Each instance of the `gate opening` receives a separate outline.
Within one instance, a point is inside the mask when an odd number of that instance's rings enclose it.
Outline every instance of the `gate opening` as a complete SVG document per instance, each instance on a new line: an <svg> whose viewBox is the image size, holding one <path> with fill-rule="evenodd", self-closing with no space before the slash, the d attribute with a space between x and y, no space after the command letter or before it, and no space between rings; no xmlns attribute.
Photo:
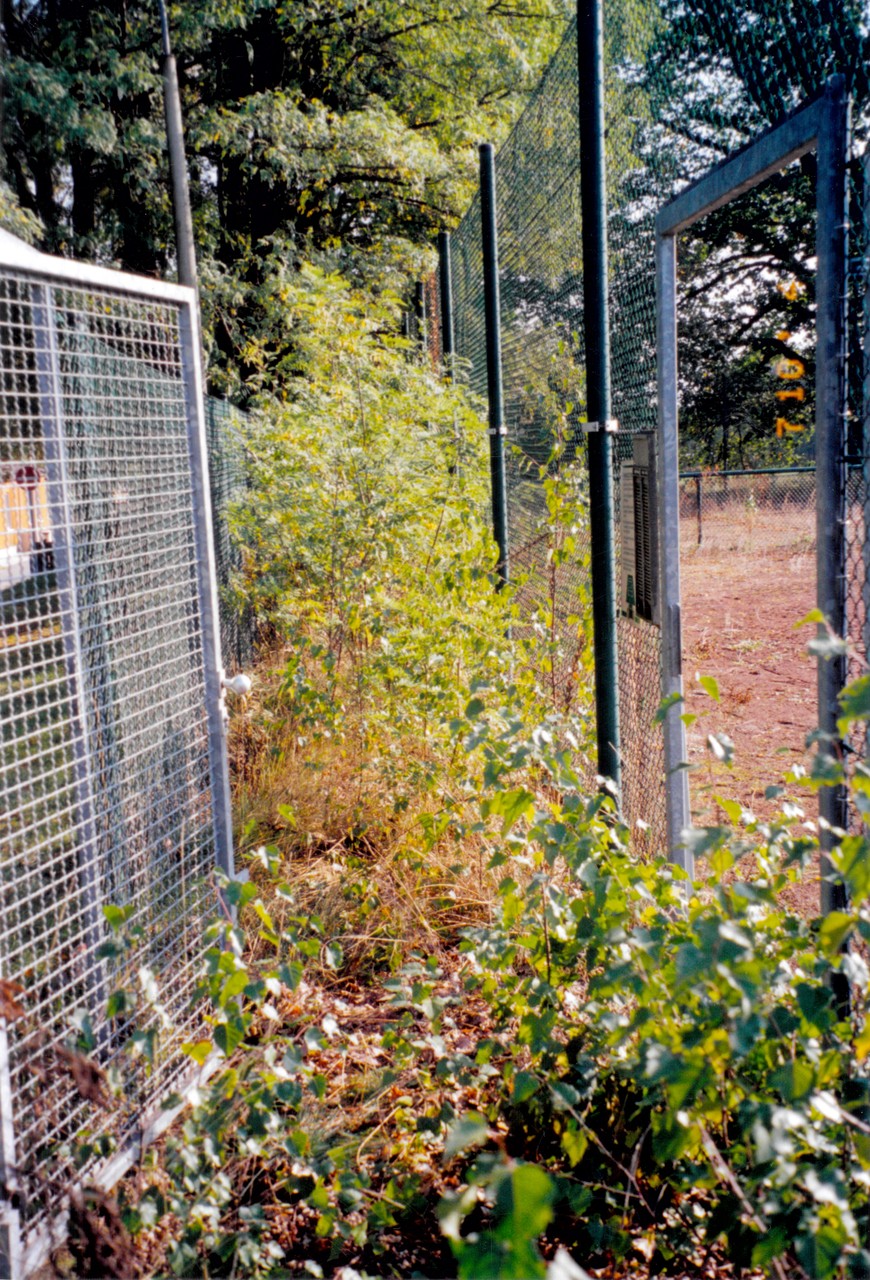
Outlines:
<svg viewBox="0 0 870 1280"><path fill-rule="evenodd" d="M678 246L679 438L679 498L683 668L692 826L714 826L734 816L733 804L765 821L779 811L780 799L773 793L792 766L806 763L806 740L817 726L816 667L806 645L814 630L795 626L816 607L815 370L815 154L811 154L702 219L680 237ZM814 818L815 798L792 787L789 791Z"/></svg>
<svg viewBox="0 0 870 1280"><path fill-rule="evenodd" d="M658 469L660 476L660 611L662 631L662 689L665 701L665 762L669 853L673 861L693 874L692 843L684 836L691 823L688 772L685 695L686 677L683 633L681 571L677 257L679 237L699 221L726 207L813 152L817 171L815 186L815 391L814 437L816 480L816 605L836 634L845 634L845 318L847 102L843 77L831 77L823 93L698 179L661 209L656 220L657 371L659 408ZM845 682L845 656L820 659L817 668L817 720L827 750L837 752L838 695ZM830 847L832 828L846 824L844 787L821 788L818 812L828 825L822 834L823 848ZM794 390L806 369L797 352L784 353L780 391ZM822 857L822 911L839 906L840 890L827 880L827 859ZM797 414L790 420L785 411L797 397L784 395L781 436L799 425ZM785 289L798 288L795 281L783 284Z"/></svg>

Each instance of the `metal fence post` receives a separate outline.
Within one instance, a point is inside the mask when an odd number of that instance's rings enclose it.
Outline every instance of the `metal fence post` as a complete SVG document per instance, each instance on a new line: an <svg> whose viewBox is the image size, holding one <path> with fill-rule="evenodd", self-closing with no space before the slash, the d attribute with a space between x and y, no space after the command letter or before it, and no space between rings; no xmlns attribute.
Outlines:
<svg viewBox="0 0 870 1280"><path fill-rule="evenodd" d="M217 580L211 511L207 443L205 425L202 370L200 358L201 343L195 293L191 290L189 302L178 313L193 495L197 588L199 594L208 734L208 752L214 811L215 850L218 867L231 879L235 874L232 835L232 816L226 738L226 713L221 656Z"/></svg>
<svg viewBox="0 0 870 1280"><path fill-rule="evenodd" d="M696 478L697 523L697 546L702 545L703 528L702 527L702 478L700 472Z"/></svg>
<svg viewBox="0 0 870 1280"><path fill-rule="evenodd" d="M683 719L683 698L679 537L679 498L676 241L674 235L656 237L657 354L660 484L661 505L660 528L662 659L662 693L674 700L665 713L664 737L668 851L672 861L683 867L691 878L694 873L693 854L683 843L682 832L691 823L687 768L686 728Z"/></svg>
<svg viewBox="0 0 870 1280"><path fill-rule="evenodd" d="M495 158L492 144L485 143L480 145L480 191L486 330L486 346L493 528L499 554L497 573L501 584L509 578L508 530L504 448L505 434L502 376L501 330L498 265L497 218L495 184Z"/></svg>
<svg viewBox="0 0 870 1280"><path fill-rule="evenodd" d="M175 224L178 280L183 285L197 288L197 272L182 117L176 61L171 49L168 21L164 0L158 0L161 25L164 95L164 108Z"/></svg>
<svg viewBox="0 0 870 1280"><path fill-rule="evenodd" d="M819 134L817 190L817 299L816 469L817 473L817 575L819 607L837 635L845 636L845 387L844 371L846 334L844 290L846 254L846 158L848 131L848 102L844 78L837 76L827 83L823 105L826 121ZM821 913L842 909L846 903L845 885L827 880L833 869L826 853L836 842L830 827L845 827L847 807L845 787L823 787L819 791L821 857ZM844 655L818 660L819 724L833 754L843 754L837 731L838 696L846 681L846 659Z"/></svg>
<svg viewBox="0 0 870 1280"><path fill-rule="evenodd" d="M602 0L577 0L577 29L583 266L584 328L587 386L587 418L600 427L588 435L591 562L598 755L598 771L620 787L620 755L613 460L611 435L603 427L611 416L611 391L605 155L603 14Z"/></svg>

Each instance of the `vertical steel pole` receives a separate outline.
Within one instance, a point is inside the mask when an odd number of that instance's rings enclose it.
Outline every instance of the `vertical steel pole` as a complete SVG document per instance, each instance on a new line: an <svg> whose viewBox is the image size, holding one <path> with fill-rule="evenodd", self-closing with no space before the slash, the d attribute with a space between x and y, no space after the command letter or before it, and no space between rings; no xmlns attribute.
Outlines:
<svg viewBox="0 0 870 1280"><path fill-rule="evenodd" d="M480 178L487 373L493 530L499 553L497 572L501 584L507 582L509 575L508 527L504 449L505 434L502 374L501 328L498 263L497 218L495 182L495 158L492 144L485 143L480 145Z"/></svg>
<svg viewBox="0 0 870 1280"><path fill-rule="evenodd" d="M696 478L697 519L697 542L698 546L702 545L702 478L699 474Z"/></svg>
<svg viewBox="0 0 870 1280"><path fill-rule="evenodd" d="M442 352L443 362L451 382L454 382L454 363L453 359L455 346L453 320L453 303L451 241L449 234L441 231L438 237L439 263L439 279L442 335Z"/></svg>
<svg viewBox="0 0 870 1280"><path fill-rule="evenodd" d="M226 738L226 715L221 656L216 564L211 507L198 311L195 292L191 292L189 304L181 308L179 319L192 490L197 584L199 597L207 720L209 762L217 864L230 879L234 876L231 803Z"/></svg>
<svg viewBox="0 0 870 1280"><path fill-rule="evenodd" d="M676 699L667 709L664 724L665 780L668 851L671 861L683 867L691 878L694 873L693 855L684 845L682 833L690 822L685 723L682 719L683 707L679 533L678 366L677 337L676 242L673 235L656 237L657 363L660 484L660 578L662 646L662 697Z"/></svg>
<svg viewBox="0 0 870 1280"><path fill-rule="evenodd" d="M603 424L611 417L611 402L604 99L603 0L578 0L577 13L584 315L588 420L600 426L588 436L590 499L591 570L599 773L620 785L620 755L613 472L612 441Z"/></svg>
<svg viewBox="0 0 870 1280"><path fill-rule="evenodd" d="M817 341L816 396L817 575L818 606L838 636L845 636L845 493L846 353L845 292L847 181L848 103L844 78L836 75L826 84L817 160ZM819 794L822 856L821 863L821 911L826 913L846 906L845 885L827 881L833 869L826 853L837 842L830 828L845 826L847 808L845 787L821 787ZM825 738L820 749L842 757L842 747L837 734L838 696L846 681L846 656L818 660L819 726Z"/></svg>
<svg viewBox="0 0 870 1280"><path fill-rule="evenodd" d="M162 42L162 69L164 88L164 107L176 234L177 269L179 283L197 289L197 272L181 107L176 62L171 47L167 14L164 0L158 0Z"/></svg>

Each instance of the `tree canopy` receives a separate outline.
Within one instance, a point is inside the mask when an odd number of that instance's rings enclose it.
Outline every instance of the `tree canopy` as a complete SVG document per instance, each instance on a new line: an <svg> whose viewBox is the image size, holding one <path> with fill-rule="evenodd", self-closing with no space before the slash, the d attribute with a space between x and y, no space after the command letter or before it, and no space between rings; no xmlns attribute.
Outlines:
<svg viewBox="0 0 870 1280"><path fill-rule="evenodd" d="M245 377L287 355L287 336L272 307L301 261L313 261L366 284L389 285L415 264L436 230L451 224L463 209L474 177L477 141L503 137L557 42L568 16L565 0L412 0L194 0L169 7L180 77L207 331L212 335L212 380L225 383L234 367ZM162 275L173 269L173 229L163 126L157 5L136 0L7 0L3 10L5 199L39 221L44 248Z"/></svg>

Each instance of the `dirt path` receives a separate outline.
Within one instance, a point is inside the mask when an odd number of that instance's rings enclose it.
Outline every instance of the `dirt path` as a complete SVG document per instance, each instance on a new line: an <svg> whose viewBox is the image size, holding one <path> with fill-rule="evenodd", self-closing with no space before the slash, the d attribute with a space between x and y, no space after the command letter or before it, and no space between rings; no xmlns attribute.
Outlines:
<svg viewBox="0 0 870 1280"><path fill-rule="evenodd" d="M684 538L681 566L683 606L684 678L688 711L699 717L688 733L692 814L696 825L711 825L725 819L716 796L737 800L761 819L773 816L778 802L765 799L765 788L782 782L785 771L806 759L805 739L816 725L816 661L805 651L813 629L794 627L815 605L815 555L804 524L799 527L787 515L779 522L748 528L733 509L718 516L700 548ZM731 769L715 759L705 744L710 733L724 733L734 742L734 761ZM809 882L793 891L789 900L809 915L818 911L817 887ZM787 788L812 820L818 812L814 798L795 787ZM718 706L698 683L696 676L713 676L718 682L721 700Z"/></svg>

